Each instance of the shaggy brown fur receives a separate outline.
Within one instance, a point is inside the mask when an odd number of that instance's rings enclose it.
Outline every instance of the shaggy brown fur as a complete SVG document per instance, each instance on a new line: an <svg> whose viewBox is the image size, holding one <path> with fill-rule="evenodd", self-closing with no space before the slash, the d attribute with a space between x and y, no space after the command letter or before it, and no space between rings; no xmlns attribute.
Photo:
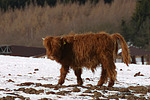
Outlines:
<svg viewBox="0 0 150 100"><path fill-rule="evenodd" d="M67 35L62 37L61 36L55 37L47 37L43 40L43 44L47 50L47 55L49 59L55 60L62 65L61 69L60 70L60 78L58 84L62 85L64 82L66 76L69 71L69 67L71 67L74 71L74 72L77 77L77 81L78 85L82 85L83 83L81 76L82 72L82 67L85 67L92 70L94 73L94 69L100 65L100 63L102 68L101 77L97 85L100 86L107 82L108 78L109 78L109 85L107 86L111 87L113 86L116 79L117 72L115 71L116 67L113 61L114 61L116 54L117 56L118 48L118 40L121 42L122 52L123 50L122 55L126 64L130 63L130 57L127 45L124 39L120 34L116 33L112 35L110 35L104 32L100 32L102 33L93 34L95 33L82 34L78 35L78 34Z"/></svg>

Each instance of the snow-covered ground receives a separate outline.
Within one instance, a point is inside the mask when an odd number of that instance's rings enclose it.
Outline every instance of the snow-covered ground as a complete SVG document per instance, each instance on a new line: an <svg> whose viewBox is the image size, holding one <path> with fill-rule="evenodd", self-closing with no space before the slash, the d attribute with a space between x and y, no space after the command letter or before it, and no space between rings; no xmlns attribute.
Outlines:
<svg viewBox="0 0 150 100"><path fill-rule="evenodd" d="M19 94L25 97L27 97L31 99L31 100L35 100L43 98L62 99L66 99L64 100L71 99L83 99L87 96L77 98L78 94L79 93L74 93L74 92L69 95L64 95L59 96L53 93L47 94L48 91L53 91L57 92L62 90L62 88L56 90L49 88L40 86L38 87L34 85L26 86L20 86L17 84L28 82L44 84L49 84L56 85L58 81L60 73L60 69L61 65L55 62L48 59L40 58L26 58L22 57L2 56L1 54L0 59L0 98L5 97L9 95ZM124 63L116 63L117 69L117 80L114 86L115 87L126 87L124 88L131 86L146 86L150 85L150 65L140 65L130 64L128 68ZM96 86L97 83L100 77L101 70L100 66L94 74L90 71L92 70L84 69L83 68L83 72L82 77L84 81L84 82L83 86L87 86L90 84L94 86ZM70 73L67 76L65 81L64 86L77 84L76 79L76 78L72 69L70 69ZM22 91L14 91L16 90L23 87L24 88L34 88L38 90L42 90L45 92L38 94L29 94ZM146 98L150 97L150 92L145 95ZM73 88L71 87L68 87L63 89L71 90ZM86 89L79 87L82 93ZM134 76L134 75L140 71L140 75ZM105 87L108 84L104 84Z"/></svg>

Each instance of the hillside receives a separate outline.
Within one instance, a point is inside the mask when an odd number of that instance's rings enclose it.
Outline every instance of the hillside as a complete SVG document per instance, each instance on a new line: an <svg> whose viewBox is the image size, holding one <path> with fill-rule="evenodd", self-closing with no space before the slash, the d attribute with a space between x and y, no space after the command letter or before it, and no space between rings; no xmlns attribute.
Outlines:
<svg viewBox="0 0 150 100"><path fill-rule="evenodd" d="M136 4L136 0L114 0L110 6L110 4L106 4L101 0L100 2L96 4L92 4L88 2L83 5L80 5L76 3L70 4L64 4L58 3L55 7L51 7L47 5L43 6L43 7L31 4L32 5L26 5L24 9L10 9L5 12L4 12L0 10L0 36L1 34L0 41L0 45L13 45L36 46L41 47L42 45L42 39L40 38L47 36L47 35L52 36L67 34L73 31L73 32L77 33L94 32L107 31L105 32L112 33L121 32L121 21L124 20L128 23L130 20L132 15L135 10Z"/></svg>

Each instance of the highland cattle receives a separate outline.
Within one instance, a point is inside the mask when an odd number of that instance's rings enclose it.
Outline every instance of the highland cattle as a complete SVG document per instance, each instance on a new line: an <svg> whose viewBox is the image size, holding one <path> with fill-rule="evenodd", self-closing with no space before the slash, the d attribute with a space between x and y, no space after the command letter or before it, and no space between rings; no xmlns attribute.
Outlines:
<svg viewBox="0 0 150 100"><path fill-rule="evenodd" d="M104 32L99 32L101 33L95 33L77 34L73 34L62 36L51 37L47 37L43 39L43 44L45 47L47 51L47 57L52 60L54 60L62 65L60 71L60 78L58 82L59 85L62 85L64 83L65 79L66 76L69 71L69 68L72 68L77 78L77 81L78 85L82 85L83 83L81 76L82 72L82 68L85 67L92 70L93 73L95 69L101 65L102 69L100 80L99 80L97 85L100 86L101 86L109 80L109 82L108 87L112 87L114 85L116 78L117 73L115 69L116 69L114 62L116 55L117 55L119 42L120 42L122 50L122 54L124 61L125 62L127 66L130 62L130 56L127 44L124 39L121 35L117 33L110 35Z"/></svg>

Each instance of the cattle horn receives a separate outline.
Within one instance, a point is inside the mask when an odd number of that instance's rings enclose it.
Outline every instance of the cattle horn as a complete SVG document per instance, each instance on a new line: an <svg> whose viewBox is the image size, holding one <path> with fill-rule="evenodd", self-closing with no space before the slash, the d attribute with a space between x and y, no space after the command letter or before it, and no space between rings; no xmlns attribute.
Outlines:
<svg viewBox="0 0 150 100"><path fill-rule="evenodd" d="M42 38L42 40L45 40L45 38Z"/></svg>

